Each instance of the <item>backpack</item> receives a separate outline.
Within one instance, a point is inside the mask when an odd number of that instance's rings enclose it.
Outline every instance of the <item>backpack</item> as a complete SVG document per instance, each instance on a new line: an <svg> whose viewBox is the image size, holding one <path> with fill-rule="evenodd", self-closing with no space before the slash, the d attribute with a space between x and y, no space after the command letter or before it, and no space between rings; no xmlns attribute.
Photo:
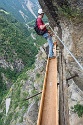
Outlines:
<svg viewBox="0 0 83 125"><path fill-rule="evenodd" d="M46 33L47 31L48 30L44 31L38 28L37 23L37 18L35 24L34 29L38 35L42 35Z"/></svg>

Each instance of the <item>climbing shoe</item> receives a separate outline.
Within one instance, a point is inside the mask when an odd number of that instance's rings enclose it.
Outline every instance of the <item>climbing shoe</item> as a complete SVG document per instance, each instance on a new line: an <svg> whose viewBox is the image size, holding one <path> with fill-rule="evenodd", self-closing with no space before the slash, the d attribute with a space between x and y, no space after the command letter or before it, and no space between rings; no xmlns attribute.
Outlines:
<svg viewBox="0 0 83 125"><path fill-rule="evenodd" d="M49 57L49 59L55 59L57 57L55 56L51 56L53 57Z"/></svg>

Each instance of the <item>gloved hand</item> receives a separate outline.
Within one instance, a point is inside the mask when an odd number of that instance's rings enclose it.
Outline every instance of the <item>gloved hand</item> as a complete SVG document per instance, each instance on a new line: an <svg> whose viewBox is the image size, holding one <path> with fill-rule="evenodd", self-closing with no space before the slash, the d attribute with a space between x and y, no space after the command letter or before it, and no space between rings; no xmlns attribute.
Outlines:
<svg viewBox="0 0 83 125"><path fill-rule="evenodd" d="M49 26L49 23L44 24L47 26Z"/></svg>

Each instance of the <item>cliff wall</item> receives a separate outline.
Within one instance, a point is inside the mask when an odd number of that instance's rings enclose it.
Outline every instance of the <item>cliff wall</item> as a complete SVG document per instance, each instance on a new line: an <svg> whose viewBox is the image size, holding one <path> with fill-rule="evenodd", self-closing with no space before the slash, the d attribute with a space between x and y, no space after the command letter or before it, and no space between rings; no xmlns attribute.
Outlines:
<svg viewBox="0 0 83 125"><path fill-rule="evenodd" d="M51 27L56 29L56 27L58 28L57 33L61 40L64 41L65 44L72 53L83 67L83 4L82 0L71 0L73 1L67 0L39 0L39 2L41 6L48 18L49 22L51 26ZM79 67L77 63L75 61L69 54L65 48L63 48L63 47L59 41L58 42L59 47L60 51L62 48L64 52L64 57L66 62L67 70L68 68L67 72L69 72L71 76L76 75L77 73L78 77L73 78L74 81L82 91L83 89L83 72ZM68 75L67 77L69 77Z"/></svg>

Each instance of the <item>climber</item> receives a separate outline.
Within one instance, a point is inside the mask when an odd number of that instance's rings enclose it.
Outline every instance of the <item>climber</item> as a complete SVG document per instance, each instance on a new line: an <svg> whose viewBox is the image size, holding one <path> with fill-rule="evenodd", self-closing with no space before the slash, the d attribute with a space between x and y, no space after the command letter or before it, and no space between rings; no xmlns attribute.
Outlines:
<svg viewBox="0 0 83 125"><path fill-rule="evenodd" d="M55 58L53 51L53 46L52 35L50 31L49 32L47 28L46 27L50 24L48 23L44 24L44 21L43 23L42 19L44 15L44 13L42 9L39 9L38 11L37 24L38 28L42 30L43 32L44 30L44 34L42 36L48 41L49 47L49 58L52 59L50 58Z"/></svg>

